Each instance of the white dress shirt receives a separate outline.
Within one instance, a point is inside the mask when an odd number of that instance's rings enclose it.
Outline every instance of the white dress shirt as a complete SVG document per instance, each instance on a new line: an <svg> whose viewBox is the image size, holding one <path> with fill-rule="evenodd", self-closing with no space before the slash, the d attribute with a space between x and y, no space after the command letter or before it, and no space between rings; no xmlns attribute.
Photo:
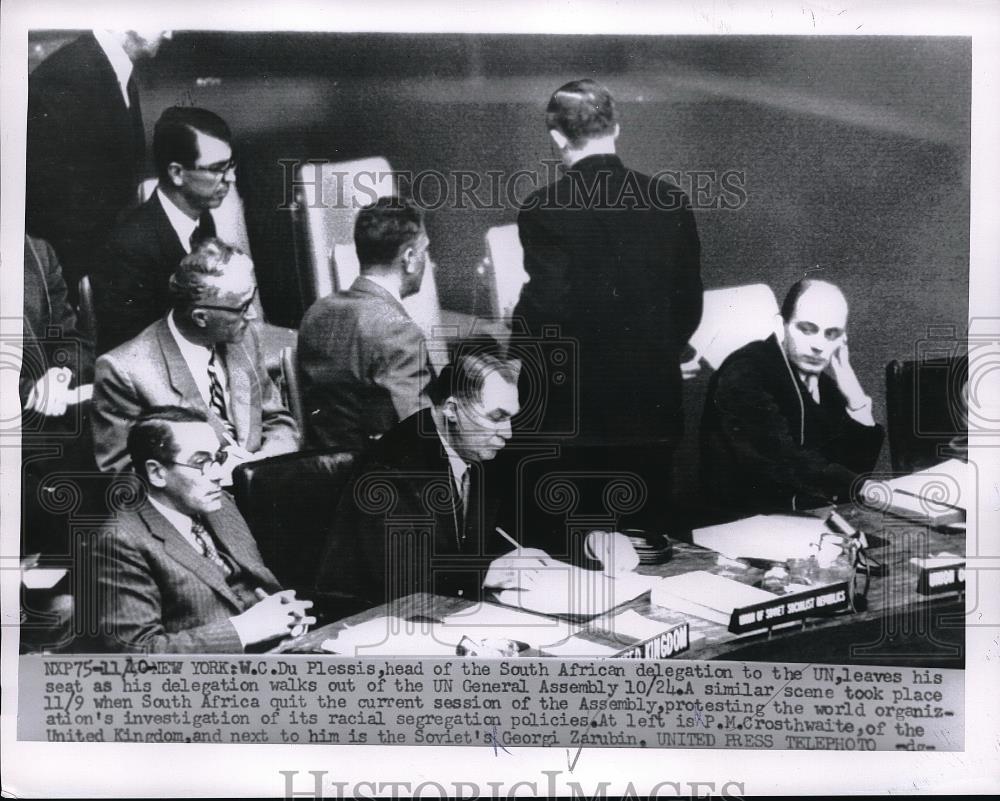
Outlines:
<svg viewBox="0 0 1000 801"><path fill-rule="evenodd" d="M463 515L467 510L467 505L469 500L466 496L464 484L465 478L470 466L457 453L450 445L439 431L438 433L448 459L450 470L457 494L457 497L460 498L463 506Z"/></svg>
<svg viewBox="0 0 1000 801"><path fill-rule="evenodd" d="M160 514L164 516L167 520L195 550L200 555L204 555L192 532L193 519L189 515L167 506L150 495L147 496L149 501Z"/></svg>
<svg viewBox="0 0 1000 801"><path fill-rule="evenodd" d="M374 283L388 292L397 302L402 303L402 299L399 293L398 287L394 285L392 281L380 275L372 274L363 274L360 276Z"/></svg>
<svg viewBox="0 0 1000 801"><path fill-rule="evenodd" d="M176 233L185 252L189 254L191 250L190 241L192 235L199 225L199 219L192 219L175 204L158 186L156 194L172 227Z"/></svg>
<svg viewBox="0 0 1000 801"><path fill-rule="evenodd" d="M184 337L177 327L171 310L167 317L168 329L176 342L183 358L194 380L200 394L207 406L211 409L211 397L208 367L212 352L210 348L192 342ZM228 419L232 421L231 410L231 402L228 385L228 374L221 359L217 354L216 363L216 370L223 392Z"/></svg>
<svg viewBox="0 0 1000 801"><path fill-rule="evenodd" d="M130 107L127 85L133 70L133 63L118 40L108 30L95 30L92 33L108 59L116 75L124 100L126 108Z"/></svg>

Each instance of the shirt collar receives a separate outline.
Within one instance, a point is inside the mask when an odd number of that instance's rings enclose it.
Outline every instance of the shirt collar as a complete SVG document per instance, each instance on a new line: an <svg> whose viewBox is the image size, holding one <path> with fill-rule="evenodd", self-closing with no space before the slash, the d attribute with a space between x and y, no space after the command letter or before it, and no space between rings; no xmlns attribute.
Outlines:
<svg viewBox="0 0 1000 801"><path fill-rule="evenodd" d="M373 274L365 274L360 276L377 285L389 293L397 302L402 303L402 299L399 293L398 288L394 286L392 282L384 276Z"/></svg>
<svg viewBox="0 0 1000 801"><path fill-rule="evenodd" d="M93 35L108 59L117 78L127 107L129 103L127 85L133 71L133 63L118 40L108 30L94 29Z"/></svg>
<svg viewBox="0 0 1000 801"><path fill-rule="evenodd" d="M438 433L449 462L450 470L457 488L461 491L463 478L469 467L468 463L457 453L447 441L445 437L439 430Z"/></svg>
<svg viewBox="0 0 1000 801"><path fill-rule="evenodd" d="M180 332L175 323L173 309L167 314L167 326L186 362L190 365L198 367L203 367L203 371L207 371L210 358L212 354L212 348L190 341Z"/></svg>
<svg viewBox="0 0 1000 801"><path fill-rule="evenodd" d="M148 500L160 514L186 538L190 535L193 519L188 515L170 507L155 499L152 495L148 495Z"/></svg>
<svg viewBox="0 0 1000 801"><path fill-rule="evenodd" d="M179 238L184 251L190 254L190 239L198 225L198 219L192 219L179 208L158 186L155 192L168 219Z"/></svg>

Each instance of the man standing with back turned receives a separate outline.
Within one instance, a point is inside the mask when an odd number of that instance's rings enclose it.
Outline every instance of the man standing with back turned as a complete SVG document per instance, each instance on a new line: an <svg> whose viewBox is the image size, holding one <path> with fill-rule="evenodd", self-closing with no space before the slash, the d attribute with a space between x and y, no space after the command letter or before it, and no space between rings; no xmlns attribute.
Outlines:
<svg viewBox="0 0 1000 801"><path fill-rule="evenodd" d="M678 187L626 168L614 151L620 128L613 98L604 86L590 79L569 82L552 94L545 117L549 131L566 169L561 179L531 194L517 218L529 278L514 312L536 339L556 325L561 338L576 341L577 398L571 381L546 385L543 396L528 397L533 392L531 367L527 362L521 372L521 421L534 411L532 423L519 425L546 433L575 432L575 437L558 437L573 469L631 471L639 474L647 484L649 502L633 522L662 522L672 451L682 430L680 355L701 317L700 243L688 199Z"/></svg>

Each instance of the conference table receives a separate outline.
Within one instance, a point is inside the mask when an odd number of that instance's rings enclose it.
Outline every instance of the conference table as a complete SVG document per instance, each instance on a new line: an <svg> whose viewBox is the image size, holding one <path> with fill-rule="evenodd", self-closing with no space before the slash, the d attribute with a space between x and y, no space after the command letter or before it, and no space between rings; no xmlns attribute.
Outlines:
<svg viewBox="0 0 1000 801"><path fill-rule="evenodd" d="M935 527L848 504L836 508L849 523L867 535L870 545L867 553L884 566L884 575L871 575L865 600L856 611L821 615L774 628L736 635L725 625L652 604L649 591L617 607L613 613L629 610L667 625L688 623L690 646L680 657L696 659L735 659L852 664L887 664L932 667L964 667L964 589L925 594L918 592L920 569L911 559L932 557L944 552L965 558L965 526ZM279 647L281 652L324 652L322 644L342 631L387 615L415 621L436 620L471 608L475 603L459 598L416 593L317 628ZM724 563L715 552L690 543L674 541L672 558L663 564L638 566L637 573L654 576L673 576L691 571L723 572ZM605 623L597 627L584 622L578 637L621 650L635 642L607 632ZM856 592L864 590L865 576L857 575ZM546 655L530 649L524 655ZM825 518L828 509L813 513ZM507 636L518 639L516 630Z"/></svg>

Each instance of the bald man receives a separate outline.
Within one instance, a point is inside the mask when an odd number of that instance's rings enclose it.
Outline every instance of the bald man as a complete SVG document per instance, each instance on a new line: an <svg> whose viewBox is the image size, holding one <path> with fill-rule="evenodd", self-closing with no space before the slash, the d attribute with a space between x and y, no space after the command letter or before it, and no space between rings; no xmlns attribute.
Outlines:
<svg viewBox="0 0 1000 801"><path fill-rule="evenodd" d="M805 279L792 286L781 307L783 336L750 343L729 356L710 381L701 428L702 480L708 499L729 517L802 509L848 501L860 488L859 475L873 470L885 433L872 417L872 405L850 364L847 335L848 303L839 288L825 281Z"/></svg>

